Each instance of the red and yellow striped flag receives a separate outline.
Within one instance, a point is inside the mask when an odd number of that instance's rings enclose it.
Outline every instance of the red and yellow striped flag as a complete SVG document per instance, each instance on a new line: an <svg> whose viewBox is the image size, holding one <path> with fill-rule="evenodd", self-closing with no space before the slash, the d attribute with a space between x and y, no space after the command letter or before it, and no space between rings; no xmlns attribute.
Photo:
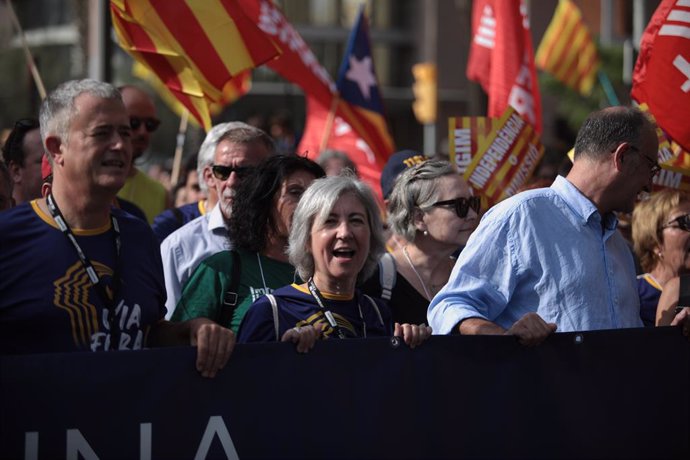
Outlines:
<svg viewBox="0 0 690 460"><path fill-rule="evenodd" d="M482 196L489 207L516 193L532 175L534 170L545 152L541 143L539 133L516 112L510 105L500 118L488 119L481 117L449 118L449 137L451 141L451 159L463 173L463 177L473 189L476 195Z"/></svg>
<svg viewBox="0 0 690 460"><path fill-rule="evenodd" d="M577 6L571 0L560 0L551 22L537 51L536 62L537 67L552 74L561 82L584 95L589 95L594 84L599 66L599 60L595 44Z"/></svg>
<svg viewBox="0 0 690 460"><path fill-rule="evenodd" d="M226 83L223 89L220 101L209 104L209 111L212 116L219 114L224 107L231 104L247 93L252 87L251 70L246 70L241 72ZM177 115L181 117L183 112L187 110L171 91L150 69L139 62L135 60L132 70L132 74L136 77L148 83L157 93L168 107ZM195 118L191 118L190 122L199 125Z"/></svg>
<svg viewBox="0 0 690 460"><path fill-rule="evenodd" d="M210 106L221 101L226 84L235 76L248 69L254 68L279 55L280 51L265 33L245 15L236 0L110 0L113 23L120 46L142 64L157 75L175 97L206 130L211 127Z"/></svg>

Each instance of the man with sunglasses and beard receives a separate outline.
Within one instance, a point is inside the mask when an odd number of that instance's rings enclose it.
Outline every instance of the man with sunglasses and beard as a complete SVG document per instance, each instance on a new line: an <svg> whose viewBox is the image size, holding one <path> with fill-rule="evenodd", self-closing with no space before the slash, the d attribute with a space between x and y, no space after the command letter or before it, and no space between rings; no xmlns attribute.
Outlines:
<svg viewBox="0 0 690 460"><path fill-rule="evenodd" d="M448 283L432 300L428 313L429 324L437 334L514 335L524 345L537 345L558 329L563 332L636 327L642 327L633 258L629 247L616 229L618 221L614 212L632 212L639 192L648 192L659 169L657 160L658 142L655 126L636 108L610 107L591 114L580 129L576 140L573 166L567 177L558 176L551 187L526 191L503 201L488 211L459 257Z"/></svg>
<svg viewBox="0 0 690 460"><path fill-rule="evenodd" d="M151 134L159 127L160 123L156 115L156 109L151 97L141 89L131 85L126 85L119 88L128 114L132 131L132 148L133 152L132 163L126 183L118 193L118 197L131 201L142 210L146 216L149 224L153 224L153 219L163 211L170 206L170 199L164 186L137 168L133 163L142 156L149 147Z"/></svg>
<svg viewBox="0 0 690 460"><path fill-rule="evenodd" d="M241 180L251 171L275 152L272 139L264 131L241 122L224 123L220 130L215 127L210 130L201 148L199 162L205 165L202 170L202 177L208 189L207 213L189 222L168 236L161 244L161 250L167 295L166 305L167 311L166 318L170 319L179 300L185 284L199 264L205 259L219 252L231 249L225 223L231 215L234 193ZM203 152L213 151L212 161L207 163Z"/></svg>

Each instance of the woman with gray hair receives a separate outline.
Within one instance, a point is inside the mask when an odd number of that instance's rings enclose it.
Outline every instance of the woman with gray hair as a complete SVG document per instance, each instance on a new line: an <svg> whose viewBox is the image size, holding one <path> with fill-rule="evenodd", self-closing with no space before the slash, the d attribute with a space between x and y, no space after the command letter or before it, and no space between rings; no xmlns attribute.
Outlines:
<svg viewBox="0 0 690 460"><path fill-rule="evenodd" d="M396 181L388 203L388 223L394 235L395 247L381 257L376 271L363 287L364 292L388 301L395 322L425 323L428 305L432 298L448 280L454 264L451 256L464 245L477 224L481 198L472 196L472 190L447 161L428 160L404 171Z"/></svg>
<svg viewBox="0 0 690 460"><path fill-rule="evenodd" d="M385 248L377 204L369 187L352 176L328 176L314 181L304 194L294 214L289 239L288 257L306 283L289 285L257 300L248 311L240 327L238 338L239 342L291 341L297 344L298 351L307 352L318 338L345 338L399 335L412 347L420 344L431 334L430 328L423 326L393 324L388 307L361 293L356 286L370 275L376 266L378 258Z"/></svg>

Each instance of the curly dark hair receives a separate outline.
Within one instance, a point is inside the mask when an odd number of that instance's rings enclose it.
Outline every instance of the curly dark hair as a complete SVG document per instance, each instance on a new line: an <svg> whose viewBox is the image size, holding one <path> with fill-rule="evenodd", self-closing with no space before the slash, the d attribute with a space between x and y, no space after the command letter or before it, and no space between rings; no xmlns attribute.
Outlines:
<svg viewBox="0 0 690 460"><path fill-rule="evenodd" d="M270 231L276 228L273 216L274 197L287 177L297 171L302 170L313 174L317 179L325 176L324 170L316 163L304 157L279 155L271 157L254 170L247 176L243 178L236 191L232 207L232 212L227 224L229 231L229 239L235 248L258 252L265 248Z"/></svg>

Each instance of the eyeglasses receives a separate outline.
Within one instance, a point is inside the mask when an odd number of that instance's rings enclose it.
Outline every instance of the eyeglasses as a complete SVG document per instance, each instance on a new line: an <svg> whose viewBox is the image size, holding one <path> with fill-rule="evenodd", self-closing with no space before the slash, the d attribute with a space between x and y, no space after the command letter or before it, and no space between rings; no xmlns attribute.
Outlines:
<svg viewBox="0 0 690 460"><path fill-rule="evenodd" d="M690 214L684 214L672 220L666 224L662 226L662 229L667 228L678 228L686 232L690 232Z"/></svg>
<svg viewBox="0 0 690 460"><path fill-rule="evenodd" d="M250 167L237 167L222 165L211 165L211 167L214 177L219 180L224 181L228 179L230 175L234 172L238 177L242 178L248 175L254 168Z"/></svg>
<svg viewBox="0 0 690 460"><path fill-rule="evenodd" d="M478 215L481 208L481 198L476 196L472 196L468 197L462 197L450 200L440 201L432 204L433 207L446 206L454 206L455 212L459 218L464 218L467 216L469 209L474 210Z"/></svg>
<svg viewBox="0 0 690 460"><path fill-rule="evenodd" d="M636 147L631 145L630 148L638 152L640 156L646 160L650 168L650 171L653 176L655 176L660 172L661 168L657 161L654 160L643 154L642 153L639 148Z"/></svg>
<svg viewBox="0 0 690 460"><path fill-rule="evenodd" d="M147 132L151 133L155 131L159 126L161 121L154 118L148 118L130 117L130 124L131 128L135 131L139 129L142 124L143 124Z"/></svg>

